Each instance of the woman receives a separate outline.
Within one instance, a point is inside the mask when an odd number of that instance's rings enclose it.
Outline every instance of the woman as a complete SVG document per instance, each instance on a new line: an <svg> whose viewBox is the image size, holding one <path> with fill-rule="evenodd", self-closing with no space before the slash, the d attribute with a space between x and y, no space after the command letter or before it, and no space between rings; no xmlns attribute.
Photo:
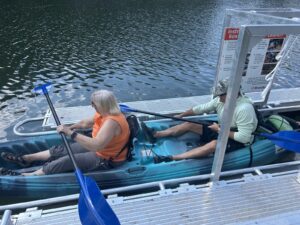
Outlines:
<svg viewBox="0 0 300 225"><path fill-rule="evenodd" d="M61 132L68 136L75 142L71 146L75 159L79 168L84 172L101 169L108 169L121 164L126 161L127 150L127 144L130 133L127 121L125 117L121 112L115 97L112 92L105 90L101 90L93 93L91 97L91 103L96 112L94 116L83 120L69 127L67 126L61 125L57 127L57 132ZM74 168L70 159L64 146L55 146L42 152L20 156L15 156L11 153L7 152L3 152L1 156L4 160L16 163L23 166L28 165L35 161L48 161L39 169L31 173L24 173L21 175L43 175L59 173L72 171ZM82 129L85 128L92 128L92 138L78 133L74 129ZM12 172L3 168L0 171L1 174L16 175ZM120 153L123 148L124 150Z"/></svg>

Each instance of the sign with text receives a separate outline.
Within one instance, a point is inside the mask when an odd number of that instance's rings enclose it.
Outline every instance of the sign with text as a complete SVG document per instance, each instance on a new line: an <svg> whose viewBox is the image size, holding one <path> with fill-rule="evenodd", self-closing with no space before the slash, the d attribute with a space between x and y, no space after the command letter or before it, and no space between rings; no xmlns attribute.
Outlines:
<svg viewBox="0 0 300 225"><path fill-rule="evenodd" d="M286 36L284 33L279 35L268 35L264 38L255 46L251 50L247 55L242 76L242 87L244 92L262 91L266 87L267 83L265 76L271 72L275 67L278 61L277 61L276 57L282 49ZM232 75L232 69L239 33L239 28L225 28L220 61L219 63L218 78L221 79L228 77Z"/></svg>
<svg viewBox="0 0 300 225"><path fill-rule="evenodd" d="M265 76L271 72L275 67L277 65L278 61L276 57L280 52L283 46L286 36L287 35L269 35L261 40L256 46L252 48L251 52L247 54L247 57L245 63L244 70L242 75L243 77L243 89L245 92L260 91L264 89L267 85L267 81L265 80Z"/></svg>

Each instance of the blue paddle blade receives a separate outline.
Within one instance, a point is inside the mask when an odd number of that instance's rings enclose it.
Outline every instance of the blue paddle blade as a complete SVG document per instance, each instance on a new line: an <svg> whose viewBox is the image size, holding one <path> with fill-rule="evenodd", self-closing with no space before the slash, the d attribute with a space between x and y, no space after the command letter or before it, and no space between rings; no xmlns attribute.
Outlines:
<svg viewBox="0 0 300 225"><path fill-rule="evenodd" d="M134 110L130 108L130 107L125 104L119 104L120 109L122 113L133 112L134 112Z"/></svg>
<svg viewBox="0 0 300 225"><path fill-rule="evenodd" d="M298 152L300 153L300 133L295 131L280 131L278 132L273 134L269 134L265 133L259 134L264 137L265 137L270 140L275 144L287 150Z"/></svg>
<svg viewBox="0 0 300 225"><path fill-rule="evenodd" d="M83 180L83 185L81 189L78 206L79 214L82 225L121 225L116 215L102 194L98 186L94 180L88 177L82 176Z"/></svg>
<svg viewBox="0 0 300 225"><path fill-rule="evenodd" d="M52 88L52 84L50 83L45 83L47 84L39 85L32 90L33 93L42 94L48 93L48 91Z"/></svg>

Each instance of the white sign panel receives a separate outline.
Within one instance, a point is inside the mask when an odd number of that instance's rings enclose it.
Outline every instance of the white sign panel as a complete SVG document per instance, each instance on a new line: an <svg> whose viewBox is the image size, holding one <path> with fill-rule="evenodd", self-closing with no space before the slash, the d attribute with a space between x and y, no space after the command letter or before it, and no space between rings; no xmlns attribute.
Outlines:
<svg viewBox="0 0 300 225"><path fill-rule="evenodd" d="M261 40L251 51L247 56L245 64L245 69L243 73L243 78L242 83L244 92L262 91L266 87L267 83L265 76L271 72L275 67L278 62L275 57L278 55L282 48L286 35L269 35Z"/></svg>
<svg viewBox="0 0 300 225"><path fill-rule="evenodd" d="M265 76L272 71L275 67L277 63L276 57L282 49L286 35L268 35L263 39L255 46L252 49L247 55L244 70L242 76L242 87L244 92L254 92L262 91L266 87L267 81L265 80ZM239 31L239 28L225 28L224 36L219 67L218 74L218 78L220 79L231 76L232 70L233 61L235 54Z"/></svg>

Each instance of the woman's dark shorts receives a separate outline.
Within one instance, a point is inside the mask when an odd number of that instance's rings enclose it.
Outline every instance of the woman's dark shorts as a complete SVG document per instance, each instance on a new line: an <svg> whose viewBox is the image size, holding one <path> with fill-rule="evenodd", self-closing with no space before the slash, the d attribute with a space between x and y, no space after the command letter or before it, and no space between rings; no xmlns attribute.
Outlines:
<svg viewBox="0 0 300 225"><path fill-rule="evenodd" d="M218 133L215 132L210 129L207 125L203 125L203 133L201 137L201 141L205 142L206 143L211 142L213 140L217 140L218 136ZM227 146L226 148L226 152L230 152L244 147L246 146L242 143L236 141L230 138L228 138Z"/></svg>
<svg viewBox="0 0 300 225"><path fill-rule="evenodd" d="M92 171L97 170L106 170L120 165L125 162L112 162L101 158L97 156L95 152L92 152L85 149L77 143L72 143L71 147L75 160L79 168L84 172ZM65 147L61 145L55 146L49 149L50 155L49 162L45 163L42 169L45 174L53 174L73 171L74 168L67 151Z"/></svg>

